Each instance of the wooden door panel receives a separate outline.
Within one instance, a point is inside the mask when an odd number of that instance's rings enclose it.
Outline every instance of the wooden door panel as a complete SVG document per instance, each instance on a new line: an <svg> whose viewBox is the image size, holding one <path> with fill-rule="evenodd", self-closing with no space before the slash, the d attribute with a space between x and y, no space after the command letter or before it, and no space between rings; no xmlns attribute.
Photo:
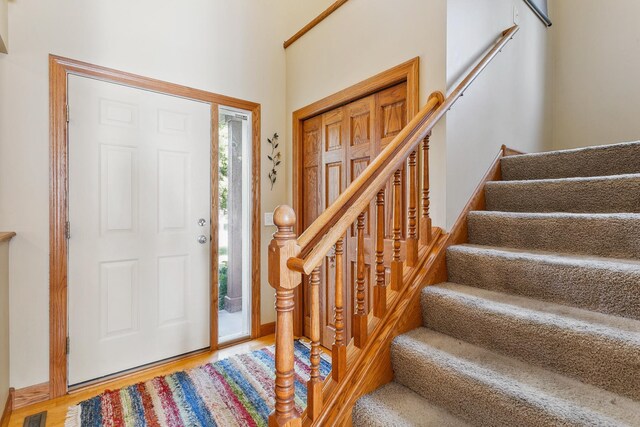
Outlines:
<svg viewBox="0 0 640 427"><path fill-rule="evenodd" d="M335 279L336 275L334 253L333 249L325 258L323 270L325 274L321 278L321 325L324 325L321 332L322 344L328 347L333 343L335 329L334 318L335 296ZM325 207L333 203L343 190L344 172L343 162L337 161L325 165ZM343 283L343 290L344 300L348 301L350 297L349 287ZM343 277L345 277L345 271L343 271ZM350 311L346 310L345 315Z"/></svg>
<svg viewBox="0 0 640 427"><path fill-rule="evenodd" d="M405 82L307 120L303 121L303 229L309 226L371 162L390 141L400 132L407 122L407 87ZM321 270L320 302L321 320L321 345L331 347L335 336L334 317L335 295L335 258L333 250L325 258ZM351 337L351 318L356 304L357 254L357 230L355 225L348 229L344 243L344 310L346 337ZM375 264L375 207L373 201L366 210L364 227L365 281L365 305L367 312L372 310ZM386 191L386 206L385 259L386 275L388 282L393 228L392 216L393 196L392 185L388 183ZM307 304L303 303L304 309L304 334L309 336L309 312ZM308 278L303 278L303 302L308 294ZM406 206L407 200L403 186L402 206ZM406 220L402 220L402 236L405 237ZM403 241L401 248L402 258L406 249Z"/></svg>
<svg viewBox="0 0 640 427"><path fill-rule="evenodd" d="M379 118L375 127L377 147L379 151L383 150L404 127L408 123L407 106L407 86L405 82L382 91L376 94L376 111ZM393 235L393 208L394 204L393 177L387 183L385 189L385 248L391 247ZM406 212L407 205L406 164L401 169L402 173L401 178L402 212ZM403 260L406 252L404 241L406 236L407 218L403 215L401 219L401 249L402 258ZM387 267L389 260L385 259L385 264ZM387 254L386 248L384 253Z"/></svg>
<svg viewBox="0 0 640 427"><path fill-rule="evenodd" d="M316 219L322 210L323 188L322 189L323 171L321 163L321 147L322 139L321 130L322 124L321 117L317 117L306 120L303 124L303 151L302 190L305 201L301 215L302 217L302 228L305 229ZM307 304L303 304L304 334L309 336L309 310ZM304 275L302 285L303 302L308 294L309 278Z"/></svg>
<svg viewBox="0 0 640 427"><path fill-rule="evenodd" d="M407 112L407 89L406 82L384 90L376 94L376 107L379 118L376 126L381 147L379 148L384 148L406 125L408 121Z"/></svg>
<svg viewBox="0 0 640 427"><path fill-rule="evenodd" d="M345 120L348 127L348 148L346 153L345 162L348 167L348 182L355 180L366 168L377 154L375 141L373 137L375 133L374 125L376 121L375 94L345 106ZM372 268L374 257L374 243L371 237L373 233L372 226L375 222L374 212L375 212L373 201L365 211L364 224L364 246L365 278L364 284L365 292L365 310L369 310L372 305L368 302L374 292L371 287L373 283L372 274L375 268ZM347 257L347 282L353 296L349 301L350 321L356 305L357 271L357 229L355 223L349 230L346 249L345 253Z"/></svg>
<svg viewBox="0 0 640 427"><path fill-rule="evenodd" d="M366 168L370 163L370 157L369 156L365 157L357 158L350 160L350 182L357 178ZM365 238L369 238L372 234L370 216L371 213L374 212L372 203L365 209L365 215L364 228ZM357 233L356 224L353 224L350 228L349 236L353 238L357 238Z"/></svg>
<svg viewBox="0 0 640 427"><path fill-rule="evenodd" d="M322 160L325 165L331 163L340 162L344 162L344 155L345 141L346 137L343 120L343 107L326 113L321 117L322 121L322 139L323 143Z"/></svg>
<svg viewBox="0 0 640 427"><path fill-rule="evenodd" d="M346 167L344 159L348 133L345 125L344 106L326 113L322 115L322 160L325 174L323 191L324 197L322 208L325 209L333 203L345 188ZM322 270L320 294L321 328L321 344L329 348L334 340L335 329L334 320L335 292L335 264L334 253L332 250L325 258ZM343 294L346 302L351 297L348 286L344 285ZM349 310L345 308L345 316L349 316ZM350 324L347 322L347 331L350 331ZM346 277L344 270L342 277Z"/></svg>
<svg viewBox="0 0 640 427"><path fill-rule="evenodd" d="M322 192L322 169L320 164L321 124L320 117L310 119L304 122L303 127L304 136L303 141L304 152L303 157L303 178L302 183L305 200L302 215L302 223L304 228L308 227L318 216L321 208Z"/></svg>

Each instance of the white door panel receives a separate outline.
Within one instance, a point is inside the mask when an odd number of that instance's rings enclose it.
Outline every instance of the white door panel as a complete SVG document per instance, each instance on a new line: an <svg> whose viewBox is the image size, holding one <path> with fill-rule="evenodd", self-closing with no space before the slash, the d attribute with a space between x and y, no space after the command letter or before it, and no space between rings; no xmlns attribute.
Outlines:
<svg viewBox="0 0 640 427"><path fill-rule="evenodd" d="M69 76L69 215L71 237L69 241L69 384L75 384L210 346L210 333L210 177L211 105L77 76ZM200 235L206 236L206 244L197 242ZM197 224L200 218L207 220L204 226Z"/></svg>

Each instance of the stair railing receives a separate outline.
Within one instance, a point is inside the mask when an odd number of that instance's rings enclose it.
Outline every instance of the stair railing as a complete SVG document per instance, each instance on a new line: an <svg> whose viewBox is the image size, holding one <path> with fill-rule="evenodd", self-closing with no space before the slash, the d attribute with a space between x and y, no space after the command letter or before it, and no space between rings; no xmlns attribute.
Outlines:
<svg viewBox="0 0 640 427"><path fill-rule="evenodd" d="M311 424L320 416L323 406L323 382L320 375L320 269L324 259L331 251L335 259L335 339L332 349L332 380L340 384L348 372L347 348L350 344L361 350L368 342L371 315L379 320L386 314L388 301L385 259L390 259L390 276L388 282L392 291L402 291L404 273L418 265L418 258L433 242L434 233L429 212L429 142L432 129L509 41L520 28L516 25L504 31L492 48L445 100L441 92L432 92L426 104L419 112L347 188L298 238L295 233L296 215L290 206L279 206L274 213L274 224L278 227L269 246L268 273L269 284L276 290L275 397L275 409L269 419L269 426L301 426L302 416L296 412L294 402L294 334L293 330L294 290L302 282L302 274L309 276L309 292L307 296L310 316L310 378L307 384L307 419ZM368 313L366 308L364 230L366 212L374 199L376 208L375 241L375 281L372 311ZM345 301L343 290L344 241L347 230L354 225L356 234L356 260L355 301ZM392 178L392 244L390 250L384 249L385 227L386 185ZM346 336L344 315L346 303L355 308L352 318L352 339ZM401 241L405 242L406 257L402 258ZM403 192L407 195L406 207L402 204ZM402 170L405 165L407 172L404 184ZM418 198L420 194L420 208L418 214Z"/></svg>

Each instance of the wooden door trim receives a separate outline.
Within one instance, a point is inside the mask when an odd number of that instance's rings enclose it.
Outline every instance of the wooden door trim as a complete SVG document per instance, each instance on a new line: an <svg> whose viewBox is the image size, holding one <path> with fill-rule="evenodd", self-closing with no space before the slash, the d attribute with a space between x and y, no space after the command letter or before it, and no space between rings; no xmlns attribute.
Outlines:
<svg viewBox="0 0 640 427"><path fill-rule="evenodd" d="M303 202L302 193L302 163L303 121L318 115L396 85L407 82L407 113L410 119L419 112L419 57L414 58L347 88L333 94L293 112L292 127L292 158L293 208L299 219L298 224L301 224ZM294 333L298 336L303 336L303 310L300 310L302 298L299 286L296 291L294 315ZM303 231L299 227L296 231L298 235Z"/></svg>
<svg viewBox="0 0 640 427"><path fill-rule="evenodd" d="M252 253L251 338L258 338L260 334L260 219L261 205L260 176L261 108L260 104L137 75L57 56L49 55L50 114L50 184L49 195L50 213L49 217L50 247L49 274L50 302L49 336L50 340L49 375L49 398L55 398L67 394L67 366L66 339L68 330L67 281L68 266L67 261L68 252L65 228L68 217L67 209L68 171L67 93L68 85L68 75L82 76L211 104L212 118L211 140L212 148L212 181L217 171L217 153L218 139L217 124L218 106L222 105L249 111L252 115L252 148L254 155L252 162ZM211 299L211 342L210 351L216 350L218 329L216 312L218 307L217 270L217 245L212 244ZM217 219L217 186L212 184L212 219ZM212 241L217 241L215 230L212 226Z"/></svg>

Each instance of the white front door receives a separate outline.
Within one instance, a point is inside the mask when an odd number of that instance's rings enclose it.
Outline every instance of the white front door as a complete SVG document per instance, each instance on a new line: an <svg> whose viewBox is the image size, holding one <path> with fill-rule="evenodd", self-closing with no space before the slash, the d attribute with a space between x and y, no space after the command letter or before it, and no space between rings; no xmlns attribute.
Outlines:
<svg viewBox="0 0 640 427"><path fill-rule="evenodd" d="M68 89L70 115L69 130L69 253L68 278L70 347L68 381L73 385L207 347L210 343L211 199L211 105L89 78L70 75Z"/></svg>

